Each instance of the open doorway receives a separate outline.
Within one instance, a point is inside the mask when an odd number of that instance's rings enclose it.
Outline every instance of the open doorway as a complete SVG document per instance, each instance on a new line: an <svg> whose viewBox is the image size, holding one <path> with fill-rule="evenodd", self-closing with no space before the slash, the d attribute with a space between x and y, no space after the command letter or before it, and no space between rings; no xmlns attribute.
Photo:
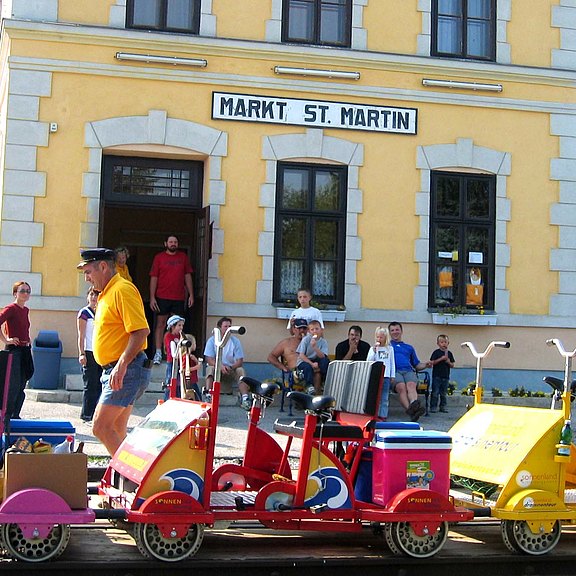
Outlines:
<svg viewBox="0 0 576 576"><path fill-rule="evenodd" d="M100 245L111 248L126 246L130 253L128 265L133 281L142 295L151 332L148 351L149 356L153 355L154 315L150 308L149 273L154 256L163 250L166 236L172 233L178 237L180 249L188 254L193 268L194 306L187 311L186 318L185 331L194 335L198 343L198 351L202 350L206 337L207 275L210 253L209 208L201 209L183 206L178 208L144 205L130 205L105 202L102 208L101 215Z"/></svg>

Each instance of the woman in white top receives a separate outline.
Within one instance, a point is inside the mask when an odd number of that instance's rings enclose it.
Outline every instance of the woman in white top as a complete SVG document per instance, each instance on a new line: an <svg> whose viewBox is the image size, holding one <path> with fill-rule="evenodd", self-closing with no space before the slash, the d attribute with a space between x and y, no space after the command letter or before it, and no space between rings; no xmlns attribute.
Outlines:
<svg viewBox="0 0 576 576"><path fill-rule="evenodd" d="M367 361L382 361L385 367L382 391L378 416L383 419L387 419L388 411L390 386L391 378L395 378L396 374L394 351L390 343L390 335L387 328L379 326L375 331L375 344L370 349L367 356Z"/></svg>
<svg viewBox="0 0 576 576"><path fill-rule="evenodd" d="M78 314L77 319L79 362L82 367L82 373L84 388L81 415L81 419L87 422L91 421L101 393L101 385L100 378L102 373L102 369L95 360L93 353L92 340L94 324L94 319L97 303L98 293L94 288L90 288L87 295L87 299L88 305L81 309Z"/></svg>

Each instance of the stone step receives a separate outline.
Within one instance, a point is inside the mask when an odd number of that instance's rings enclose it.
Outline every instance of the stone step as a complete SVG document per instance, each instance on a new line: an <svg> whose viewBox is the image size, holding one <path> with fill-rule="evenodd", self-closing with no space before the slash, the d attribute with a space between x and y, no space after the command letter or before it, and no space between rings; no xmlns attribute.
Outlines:
<svg viewBox="0 0 576 576"><path fill-rule="evenodd" d="M82 389L63 389L47 390L26 388L26 401L57 403L76 404L80 405L82 401ZM139 405L153 406L157 405L158 401L164 399L164 393L161 388L161 383L158 382L152 383L143 396L135 403ZM220 396L220 406L233 406L238 404L238 398L236 394ZM81 379L81 375L68 375L71 376L77 376Z"/></svg>
<svg viewBox="0 0 576 576"><path fill-rule="evenodd" d="M26 401L54 403L79 404L79 406L82 402L82 391L71 391L63 389L50 390L32 389L26 389ZM137 402L137 404L153 406L157 404L159 400L164 398L164 392L147 391Z"/></svg>
<svg viewBox="0 0 576 576"><path fill-rule="evenodd" d="M83 392L83 382L81 374L65 374L64 384L65 390L71 392ZM148 392L162 392L162 387L163 379L154 378L155 374L153 373L148 390Z"/></svg>

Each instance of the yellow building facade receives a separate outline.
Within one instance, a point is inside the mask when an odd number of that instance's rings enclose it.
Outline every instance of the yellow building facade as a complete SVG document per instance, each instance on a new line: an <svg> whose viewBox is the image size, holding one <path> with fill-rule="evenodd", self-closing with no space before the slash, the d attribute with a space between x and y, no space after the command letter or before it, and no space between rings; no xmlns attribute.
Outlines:
<svg viewBox="0 0 576 576"><path fill-rule="evenodd" d="M437 333L449 333L453 348L466 339L482 347L491 340L510 340L511 350L491 357L491 367L513 371L562 370L562 360L544 344L547 338L562 338L567 348L576 346L576 83L576 1L556 1L330 0L3 0L0 107L1 157L0 292L3 305L11 300L11 283L22 278L32 284L32 329L58 329L67 359L76 357L75 313L85 302L86 285L75 268L81 247L127 245L132 276L147 301L149 262L167 233L177 233L194 263L197 304L191 315L194 329L202 338L222 315L248 327L243 341L248 362L261 370L274 343L285 336L285 320L299 285L311 286L327 320L325 333L332 347L345 337L350 324L360 324L369 343L376 326L397 319L424 360L433 352ZM458 366L473 365L465 352L456 351Z"/></svg>

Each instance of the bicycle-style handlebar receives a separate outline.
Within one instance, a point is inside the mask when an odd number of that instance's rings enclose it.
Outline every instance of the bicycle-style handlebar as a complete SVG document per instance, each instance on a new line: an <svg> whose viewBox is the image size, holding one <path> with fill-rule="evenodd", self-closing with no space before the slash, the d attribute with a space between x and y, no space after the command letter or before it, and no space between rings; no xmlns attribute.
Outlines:
<svg viewBox="0 0 576 576"><path fill-rule="evenodd" d="M242 326L230 326L222 337L218 327L214 328L213 332L216 351L214 374L214 380L219 382L221 378L222 357L221 357L223 348L224 348L233 334L237 334L242 335L246 333L246 328Z"/></svg>
<svg viewBox="0 0 576 576"><path fill-rule="evenodd" d="M482 361L495 347L510 348L510 342L504 341L491 341L483 352L478 352L472 342L462 342L461 347L465 348L465 347L469 348L472 354L476 359L476 386L474 391L475 401L476 403L480 403L482 399Z"/></svg>
<svg viewBox="0 0 576 576"><path fill-rule="evenodd" d="M576 348L571 352L566 351L561 341L556 338L546 340L546 344L549 346L555 346L559 353L565 360L564 372L563 393L562 395L564 412L564 417L566 420L570 419L570 402L572 375L572 360L576 355Z"/></svg>
<svg viewBox="0 0 576 576"><path fill-rule="evenodd" d="M484 352L480 353L478 352L472 342L462 342L461 347L468 347L475 358L483 358L487 356L491 352L494 347L510 348L510 342L504 341L494 341L490 343L487 347Z"/></svg>
<svg viewBox="0 0 576 576"><path fill-rule="evenodd" d="M554 338L546 340L546 344L549 346L556 346L557 350L559 351L560 355L566 358L573 358L576 354L576 348L571 352L566 351L562 342L558 339Z"/></svg>

